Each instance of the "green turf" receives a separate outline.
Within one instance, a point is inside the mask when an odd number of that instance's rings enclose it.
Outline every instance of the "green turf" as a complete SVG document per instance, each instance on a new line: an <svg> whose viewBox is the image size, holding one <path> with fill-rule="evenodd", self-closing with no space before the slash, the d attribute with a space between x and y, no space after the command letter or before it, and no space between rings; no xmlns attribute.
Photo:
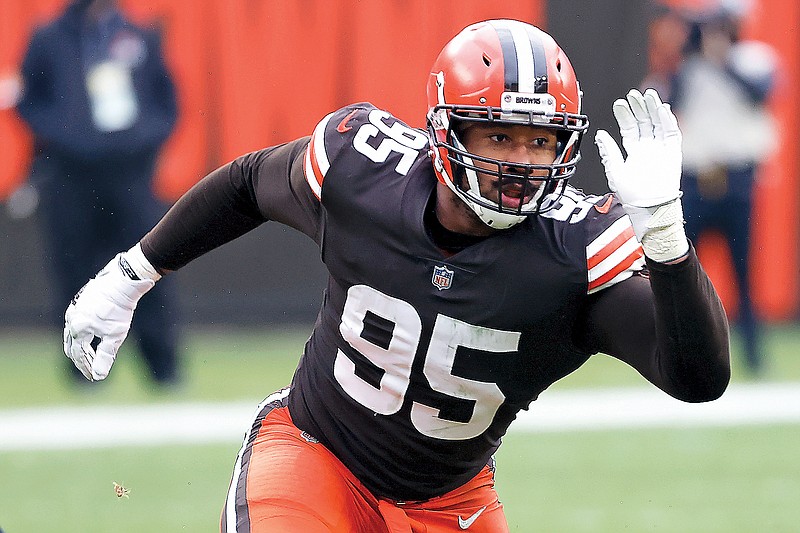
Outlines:
<svg viewBox="0 0 800 533"><path fill-rule="evenodd" d="M108 378L101 382L80 382L78 387L67 380L67 367L72 364L61 352L61 342L57 334L37 332L0 333L0 408L50 404L97 404L203 400L201 401L252 400L255 404L271 392L288 385L310 330L306 328L290 328L284 332L224 331L191 332L185 335L182 351L186 380L177 390L158 390L144 376L144 365L134 348L124 344Z"/></svg>
<svg viewBox="0 0 800 533"><path fill-rule="evenodd" d="M499 452L498 490L506 508L512 532L610 532L631 531L712 532L797 531L800 519L800 455L800 425L760 427L639 430L542 434L509 434ZM148 532L215 532L238 443L227 445L207 445L0 453L0 525L6 533ZM0 332L0 409L28 406L187 401L248 400L254 403L288 382L309 330L303 328L282 333L206 331L187 334L184 351L188 381L179 391L153 391L143 380L135 352L123 352L108 382L75 388L66 385L58 335L33 332ZM800 381L800 329L780 325L768 330L769 362L765 381ZM643 380L627 367L605 356L594 357L584 368L553 387L562 388L643 385ZM131 488L130 498L117 499L113 492L114 480ZM734 380L751 379L735 365ZM740 358L734 346L734 363Z"/></svg>
<svg viewBox="0 0 800 533"><path fill-rule="evenodd" d="M0 453L0 525L6 533L122 533L214 532L218 530L220 512L238 445L227 446L159 447L121 448L93 450L67 450L55 452L26 452ZM114 482L130 488L129 498L118 498L114 492Z"/></svg>
<svg viewBox="0 0 800 533"><path fill-rule="evenodd" d="M0 330L0 408L31 405L60 404L125 403L194 400L258 400L288 383L310 331L310 327L293 327L280 332L251 330L233 331L193 331L185 335L183 352L188 380L179 391L155 391L143 377L141 361L134 349L125 345L107 380L77 388L70 386L64 378L69 360L61 354L61 342L58 332L16 332ZM800 380L800 329L789 325L769 327L765 340L769 354L766 372L762 379L775 381ZM553 385L553 389L616 386L643 385L643 380L633 369L611 358L600 355L590 359L580 370ZM752 379L741 367L737 337L733 334L734 380L743 381Z"/></svg>
<svg viewBox="0 0 800 533"><path fill-rule="evenodd" d="M509 434L497 455L498 467L497 475L498 491L505 506L512 531L535 532L596 533L637 532L714 533L797 532L800 521L800 455L797 444L800 440L800 425L785 426L690 429L629 430L622 431L545 434Z"/></svg>
<svg viewBox="0 0 800 533"><path fill-rule="evenodd" d="M511 434L498 455L498 490L505 507L512 532L601 532L642 531L715 533L794 532L800 520L800 454L796 453L800 430L798 426L601 432L550 434ZM88 532L147 533L215 531L237 445L188 447L155 447L49 452L20 452L0 454L0 524L6 533L35 532L83 533ZM112 490L114 480L130 488L130 498L117 498Z"/></svg>

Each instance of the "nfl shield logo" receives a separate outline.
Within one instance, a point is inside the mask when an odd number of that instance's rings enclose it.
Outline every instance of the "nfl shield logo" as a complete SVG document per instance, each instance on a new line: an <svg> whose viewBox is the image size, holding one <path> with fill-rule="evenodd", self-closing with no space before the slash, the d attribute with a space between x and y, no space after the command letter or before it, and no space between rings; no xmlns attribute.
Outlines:
<svg viewBox="0 0 800 533"><path fill-rule="evenodd" d="M450 288L452 282L453 276L453 271L444 266L435 266L433 272L432 283L437 289L442 290Z"/></svg>

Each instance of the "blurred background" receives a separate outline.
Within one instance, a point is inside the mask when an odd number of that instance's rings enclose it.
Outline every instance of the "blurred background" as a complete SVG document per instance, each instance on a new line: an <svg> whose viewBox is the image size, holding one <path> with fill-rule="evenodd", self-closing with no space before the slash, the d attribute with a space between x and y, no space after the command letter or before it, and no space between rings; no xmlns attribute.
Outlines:
<svg viewBox="0 0 800 533"><path fill-rule="evenodd" d="M210 171L243 153L308 135L321 117L345 104L367 100L422 128L426 111L425 86L430 66L442 45L467 24L486 18L516 18L536 24L550 32L570 57L580 82L590 125L574 184L593 194L608 190L592 139L597 128L617 133L610 105L632 87L657 86L670 96L695 26L723 9L736 16L738 38L768 45L775 69L764 107L771 117L776 146L756 169L748 227L751 233L746 261L753 310L764 328L762 350L767 367L751 373L741 363L744 350L738 325L740 288L730 248L722 234L711 229L697 241L703 263L720 293L734 326L732 411L768 413L798 405L800 330L797 325L800 290L800 153L792 136L800 115L800 3L795 0L535 0L501 3L472 0L184 0L119 0L129 19L160 34L165 62L176 86L178 122L161 151L150 188L167 206ZM69 2L64 0L0 0L0 529L6 533L25 531L214 531L238 445L238 419L267 394L288 383L319 306L326 275L315 245L297 232L270 223L173 273L177 311L169 317L180 330L179 353L187 377L178 387L156 388L141 374L142 360L127 342L108 380L85 387L66 381L58 322L67 302L57 294L33 171L35 139L16 109L23 96L22 64L33 30L53 20ZM579 439L572 431L546 430L530 439L530 427L508 435L499 457L498 484L513 531L643 531L710 532L795 531L800 518L800 456L795 452L800 433L795 410L788 420L762 415L742 424L712 417L696 425L671 424L645 429L584 428ZM131 435L110 422L141 416L141 411L101 411L107 406L154 406L145 419L164 418L156 433L173 431L169 406L192 402L208 413L228 409L219 417L197 418L234 432L188 440ZM609 357L593 357L582 370L552 388L557 392L646 387L640 375ZM132 487L130 500L116 500L112 481ZM593 403L579 403L591 419ZM745 65L763 66L758 58ZM618 408L622 414L636 402Z"/></svg>
<svg viewBox="0 0 800 533"><path fill-rule="evenodd" d="M210 170L242 153L307 135L322 116L346 103L368 100L416 126L424 126L426 79L431 62L444 42L467 23L484 18L513 17L539 24L552 33L571 58L585 94L584 109L591 119L591 131L601 128L615 131L610 103L643 80L648 72L648 26L658 6L653 2L616 0L530 1L508 5L486 2L298 1L291 2L194 0L191 4L169 0L120 1L133 20L160 28L167 62L177 85L179 112L178 124L161 155L153 186L160 198L170 203ZM323 270L312 243L284 228L267 226L188 267L176 276L182 320L189 324L264 324L309 322L315 317L323 280ZM798 289L798 149L790 136L762 169L754 200L752 274L755 306L765 319L782 322L797 317ZM0 201L6 201L29 174L32 151L31 135L13 109L20 88L18 69L33 28L51 19L65 4L62 0L0 0ZM42 326L51 309L65 307L50 294L36 211L24 213L20 219L0 210L0 324L7 326ZM791 0L765 0L752 9L743 24L743 35L771 44L780 56L779 81L769 100L781 131L790 131L800 115L796 94L800 52L800 4ZM732 314L736 312L736 288L726 247L710 234L704 261ZM575 183L589 192L603 192L607 186L589 133ZM705 0L672 0L676 6L709 3Z"/></svg>

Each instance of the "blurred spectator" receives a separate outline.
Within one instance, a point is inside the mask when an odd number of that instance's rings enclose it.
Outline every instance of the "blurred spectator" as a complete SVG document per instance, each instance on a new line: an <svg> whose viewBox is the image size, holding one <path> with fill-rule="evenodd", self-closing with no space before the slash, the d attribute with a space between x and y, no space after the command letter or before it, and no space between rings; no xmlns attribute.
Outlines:
<svg viewBox="0 0 800 533"><path fill-rule="evenodd" d="M677 12L664 6L658 5L654 7L656 12L648 29L648 72L642 84L642 89L653 88L666 98L670 97L673 89L674 79L681 64L688 35L688 26L684 17Z"/></svg>
<svg viewBox="0 0 800 533"><path fill-rule="evenodd" d="M765 105L775 80L777 62L775 52L765 43L741 40L740 24L754 4L745 0L716 0L704 3L703 9L666 12L656 19L651 30L651 39L661 37L661 41L651 41L651 48L661 48L660 52L651 52L650 57L671 57L669 62L651 65L651 74L643 82L648 86L667 79L671 90L664 93L678 116L683 134L683 203L687 234L695 243L705 230L718 230L726 239L731 253L738 286L739 300L737 322L743 338L745 362L749 371L756 375L763 370L764 357L759 320L752 301L749 270L752 203L758 168L773 151L777 142L777 129ZM685 39L683 60L674 63L674 51L678 39Z"/></svg>
<svg viewBox="0 0 800 533"><path fill-rule="evenodd" d="M23 94L16 108L34 133L35 151L27 187L34 186L39 194L39 210L49 248L56 302L68 301L116 250L139 240L166 211L153 194L151 183L159 150L172 131L178 114L174 86L162 57L159 34L129 22L113 0L78 0L70 2L54 21L34 31L22 65ZM160 284L142 301L131 332L148 366L152 380L159 385L175 384L180 378L173 301L167 287ZM68 365L74 377L86 382L72 365ZM60 330L62 316L52 317Z"/></svg>

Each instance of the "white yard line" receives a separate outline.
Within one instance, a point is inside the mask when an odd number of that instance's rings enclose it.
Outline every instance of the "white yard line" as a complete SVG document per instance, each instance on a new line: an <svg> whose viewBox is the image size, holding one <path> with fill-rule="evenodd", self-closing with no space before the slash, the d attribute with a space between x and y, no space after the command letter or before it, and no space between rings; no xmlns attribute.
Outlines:
<svg viewBox="0 0 800 533"><path fill-rule="evenodd" d="M257 403L188 403L94 407L55 407L0 410L0 451L33 450L174 444L237 443L243 436ZM800 423L800 383L732 385L720 400L704 404L687 404L673 399L653 388L581 390L545 392L512 426L512 432L539 432L580 431L644 427L673 427Z"/></svg>
<svg viewBox="0 0 800 533"><path fill-rule="evenodd" d="M732 385L720 399L712 402L696 404L682 402L674 399L654 388L630 389L597 389L593 390L545 393L533 404L531 410L520 414L512 428L525 431L601 430L615 428L712 426L728 426L761 424L800 423L800 383L762 384Z"/></svg>

